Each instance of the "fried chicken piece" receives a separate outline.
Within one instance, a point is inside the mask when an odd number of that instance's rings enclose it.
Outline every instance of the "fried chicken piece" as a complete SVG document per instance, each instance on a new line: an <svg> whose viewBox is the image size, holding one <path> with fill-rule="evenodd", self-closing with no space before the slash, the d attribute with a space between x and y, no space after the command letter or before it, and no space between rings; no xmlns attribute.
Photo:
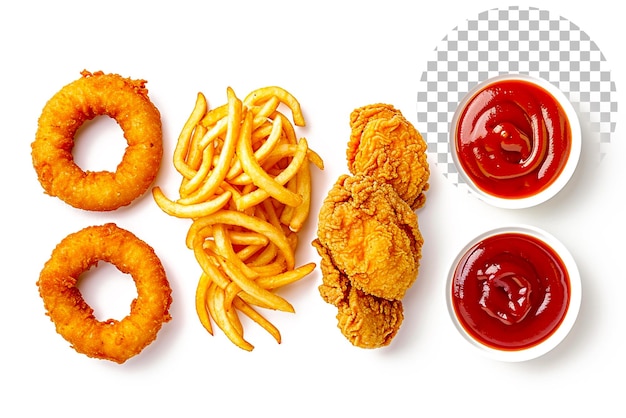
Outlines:
<svg viewBox="0 0 626 418"><path fill-rule="evenodd" d="M427 145L421 135L410 122L405 119L399 110L390 105L384 104L372 104L355 109L350 115L350 125L352 130L347 150L347 156L348 168L352 174L363 174L373 176L391 185L402 199L414 210L423 206L425 202L425 192L430 187L428 182L430 173L426 153Z"/></svg>
<svg viewBox="0 0 626 418"><path fill-rule="evenodd" d="M352 286L367 294L390 300L400 300L416 279L418 271L423 239L418 228L417 216L406 202L402 200L391 186L372 177L363 175L350 176L342 175L331 189L324 201L319 213L318 232L319 245L325 248L335 267L350 280Z"/></svg>
<svg viewBox="0 0 626 418"><path fill-rule="evenodd" d="M326 248L322 246L319 240L315 240L313 244L321 257L320 267L323 275L323 282L318 288L324 301L337 307L338 311L337 316L338 326L344 336L355 346L363 348L377 348L389 345L397 333L404 318L402 302L398 300L388 300L369 295L353 287L348 277L343 274L334 264Z"/></svg>

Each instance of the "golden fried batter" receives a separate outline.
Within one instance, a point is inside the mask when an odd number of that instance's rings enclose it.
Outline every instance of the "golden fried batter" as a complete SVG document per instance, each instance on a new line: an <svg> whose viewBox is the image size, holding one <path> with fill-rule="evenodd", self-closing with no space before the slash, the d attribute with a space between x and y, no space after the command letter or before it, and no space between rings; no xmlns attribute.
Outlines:
<svg viewBox="0 0 626 418"><path fill-rule="evenodd" d="M417 277L423 241L418 225L417 216L414 211L424 205L430 172L426 155L427 145L417 130L392 105L372 104L355 109L350 116L351 135L346 152L348 167L352 176L341 176L331 189L319 213L318 238L312 242L322 259L320 266L324 278L319 290L323 299L338 308L338 325L344 335L355 347L374 348L388 345L396 334L403 320L402 299Z"/></svg>
<svg viewBox="0 0 626 418"><path fill-rule="evenodd" d="M402 302L398 300L388 300L369 295L353 287L348 277L343 274L333 263L327 249L320 244L319 240L315 240L313 244L321 257L320 267L323 275L323 282L318 288L324 301L337 307L338 311L337 316L338 326L344 336L355 346L363 348L377 348L389 345L397 333L403 320L403 309Z"/></svg>
<svg viewBox="0 0 626 418"><path fill-rule="evenodd" d="M423 240L418 228L417 217L405 201L401 200L390 185L380 182L372 177L360 175L354 176L342 175L337 181L324 201L319 214L318 237L320 244L326 248L336 267L349 278L353 286L368 294L387 299L402 299L405 293L415 280L417 275Z"/></svg>
<svg viewBox="0 0 626 418"><path fill-rule="evenodd" d="M39 119L35 140L32 144L32 159L39 181L47 194L58 197L70 205L85 210L110 211L129 204L136 198L145 192L156 176L162 159L162 128L160 114L148 97L145 80L134 80L115 74L105 74L101 71L93 73L82 71L82 77L65 86L46 103ZM99 115L106 115L116 120L124 132L128 145L122 160L115 171L84 172L74 161L72 151L76 132L84 123Z"/></svg>
<svg viewBox="0 0 626 418"><path fill-rule="evenodd" d="M57 332L70 342L75 350L88 356L122 363L139 353L154 340L163 323L170 320L171 291L163 266L151 247L130 232L110 223L100 226L91 226L69 235L58 244L42 270L37 284L48 315L55 325ZM130 314L121 320L111 319L99 322L95 317L92 309L83 298L77 285L80 275L100 261L110 262L122 272L131 274L135 282L138 295L131 305Z"/></svg>
<svg viewBox="0 0 626 418"><path fill-rule="evenodd" d="M373 176L393 186L397 193L414 210L424 205L425 201L424 193L429 187L428 181L430 173L426 153L427 145L420 134L411 123L404 118L400 111L388 104L373 104L356 109L351 113L350 122L352 131L347 150L347 156L348 168L352 174L363 174Z"/></svg>

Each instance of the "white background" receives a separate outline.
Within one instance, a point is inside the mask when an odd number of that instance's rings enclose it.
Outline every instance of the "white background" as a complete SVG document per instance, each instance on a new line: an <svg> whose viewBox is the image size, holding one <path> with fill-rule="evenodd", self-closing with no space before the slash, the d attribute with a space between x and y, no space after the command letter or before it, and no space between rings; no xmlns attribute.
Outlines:
<svg viewBox="0 0 626 418"><path fill-rule="evenodd" d="M314 237L319 206L331 185L346 169L345 148L349 135L349 114L355 107L378 102L392 103L416 124L417 85L431 53L442 38L460 23L488 9L509 6L497 1L409 2L392 1L324 2L178 2L4 2L0 8L0 92L2 208L1 225L2 281L0 311L0 416L35 416L62 413L66 416L197 416L231 412L235 416L359 416L547 416L624 416L623 377L626 371L624 248L623 181L625 174L624 120L626 63L623 53L623 17L608 0L585 3L547 0L517 5L538 7L574 22L593 39L604 54L617 87L620 116L607 155L599 165L583 158L574 179L558 197L539 207L518 212L492 208L452 186L431 159L431 185L426 206L417 212L425 242L419 277L404 299L405 321L390 347L366 351L351 346L336 327L336 309L322 301L316 288L321 281L319 270L281 293L295 306L296 314L267 313L284 337L280 345L255 324L246 324L246 337L257 348L249 354L233 346L219 330L212 338L200 327L193 305L199 268L183 241L189 222L164 215L148 193L129 207L108 213L84 213L44 194L31 164L30 150L43 104L61 87L79 77L81 70L112 72L148 80L149 95L163 116L165 155L157 183L173 197L181 180L170 164L175 140L200 90L214 107L225 102L228 85L241 97L256 88L276 84L286 88L300 100L308 126L299 132L326 161L325 171L314 170L314 212L302 234L297 264L320 260L309 244ZM444 286L451 259L467 241L486 230L514 223L529 223L548 230L569 248L580 268L584 293L579 318L567 339L549 354L526 363L500 363L482 357L464 342L452 325L445 306ZM164 326L154 343L123 365L89 358L72 350L46 316L35 283L54 246L71 231L110 221L130 230L153 246L163 262L173 289L172 321ZM90 169L114 168L125 148L120 129L103 118L85 127L83 137L93 137L92 144L77 144L76 159ZM135 289L111 268L93 276L110 279L85 283L85 296L100 315L124 316Z"/></svg>

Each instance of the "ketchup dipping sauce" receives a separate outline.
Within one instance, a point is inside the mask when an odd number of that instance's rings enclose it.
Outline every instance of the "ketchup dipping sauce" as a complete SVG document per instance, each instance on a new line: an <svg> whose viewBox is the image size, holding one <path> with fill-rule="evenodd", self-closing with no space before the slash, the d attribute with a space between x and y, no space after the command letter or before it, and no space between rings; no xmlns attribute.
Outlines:
<svg viewBox="0 0 626 418"><path fill-rule="evenodd" d="M580 154L581 144L580 125L575 111L563 93L549 82L521 74L513 75L502 75L485 81L472 90L461 103L452 121L451 138L451 149L453 158L461 175L479 196L496 206L516 208L533 206L551 198L567 183L573 173Z"/></svg>
<svg viewBox="0 0 626 418"><path fill-rule="evenodd" d="M463 336L475 346L494 358L507 361L524 361L543 355L559 344L571 329L578 313L581 300L581 287L579 273L572 257L562 244L546 232L530 227L510 227L491 231L476 238L462 250L455 260L448 279L447 294L448 308L454 323Z"/></svg>

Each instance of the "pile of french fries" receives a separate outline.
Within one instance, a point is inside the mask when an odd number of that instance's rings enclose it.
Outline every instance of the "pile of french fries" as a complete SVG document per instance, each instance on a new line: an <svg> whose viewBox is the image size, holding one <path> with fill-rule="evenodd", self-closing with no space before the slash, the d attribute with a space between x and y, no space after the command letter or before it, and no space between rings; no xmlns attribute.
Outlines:
<svg viewBox="0 0 626 418"><path fill-rule="evenodd" d="M304 126L305 122L298 100L283 88L272 86L252 91L242 102L231 88L227 88L227 104L209 110L206 98L199 92L193 110L179 136L173 158L174 167L182 176L178 199L167 198L159 186L153 189L153 197L160 208L169 215L193 220L186 237L186 246L192 250L202 270L196 293L196 308L199 319L206 330L213 336L212 320L235 345L250 352L254 347L245 339L240 313L246 315L270 333L280 344L281 332L254 307L294 313L294 307L274 290L299 280L313 271L316 265L311 262L296 268L295 255L298 233L309 215L311 196L311 180L310 163L323 170L323 162L319 155L310 149L305 138L297 138L294 126ZM280 107L291 110L293 125Z"/></svg>

